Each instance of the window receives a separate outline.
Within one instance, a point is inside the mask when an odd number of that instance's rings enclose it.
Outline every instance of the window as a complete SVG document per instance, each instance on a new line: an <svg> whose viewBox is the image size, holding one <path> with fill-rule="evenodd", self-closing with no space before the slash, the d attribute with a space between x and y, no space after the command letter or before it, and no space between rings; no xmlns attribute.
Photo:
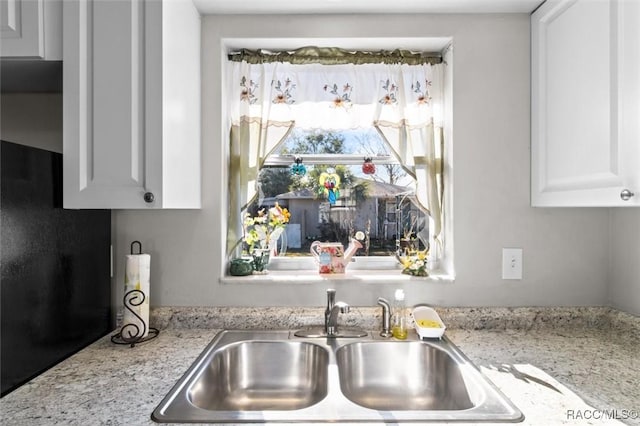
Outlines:
<svg viewBox="0 0 640 426"><path fill-rule="evenodd" d="M286 208L289 222L277 236L277 247L268 247L283 260L304 257L311 242L317 240L347 242L358 233L365 245L359 253L362 257L394 260L399 250L416 251L442 244L443 162L443 64L348 64L332 65L271 62L254 64L230 61L228 65L226 95L229 104L230 132L229 220L227 250L231 259L256 241L247 242L243 217L254 218L262 212ZM304 169L306 173L292 173L295 167Z"/></svg>
<svg viewBox="0 0 640 426"><path fill-rule="evenodd" d="M415 202L415 179L408 175L377 131L371 128L354 130L328 131L295 129L266 160L258 176L258 198L247 210L254 217L259 210L272 208L276 204L287 209L291 216L284 232L278 239L274 254L287 257L310 256L310 245L315 241L341 242L346 247L359 230L363 246L355 256L394 256L399 248L426 249L429 240L427 215ZM329 189L325 188L323 178L333 175L338 184L333 190L335 199L330 199Z"/></svg>

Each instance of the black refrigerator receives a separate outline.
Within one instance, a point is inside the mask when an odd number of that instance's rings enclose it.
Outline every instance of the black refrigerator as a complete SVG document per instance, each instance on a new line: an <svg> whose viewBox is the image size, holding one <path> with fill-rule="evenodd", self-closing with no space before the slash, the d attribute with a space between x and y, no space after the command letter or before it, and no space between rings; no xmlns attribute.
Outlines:
<svg viewBox="0 0 640 426"><path fill-rule="evenodd" d="M52 366L108 333L112 330L111 315L110 268L111 212L107 210L66 210L62 208L62 154L2 141L1 145L0 232L1 301L0 360L2 397Z"/></svg>

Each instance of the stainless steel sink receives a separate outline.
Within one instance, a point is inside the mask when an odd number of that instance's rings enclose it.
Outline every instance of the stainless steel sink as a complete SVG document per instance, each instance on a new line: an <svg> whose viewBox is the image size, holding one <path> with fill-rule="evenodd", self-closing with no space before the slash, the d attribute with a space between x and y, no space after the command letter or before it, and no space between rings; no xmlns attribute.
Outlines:
<svg viewBox="0 0 640 426"><path fill-rule="evenodd" d="M327 332L321 327L301 329L294 332L294 337L313 338L325 338L329 337ZM332 337L337 338L360 338L368 336L368 333L360 329L354 328L346 328L340 327Z"/></svg>
<svg viewBox="0 0 640 426"><path fill-rule="evenodd" d="M202 371L188 388L189 401L195 406L207 410L294 410L308 407L322 400L327 394L327 386L329 354L323 347L312 343L288 341L245 341L227 345L214 353L209 364Z"/></svg>
<svg viewBox="0 0 640 426"><path fill-rule="evenodd" d="M161 423L328 422L439 422L445 421L491 422L517 422L523 420L522 414L502 393L497 390L446 336L442 340L425 342L417 339L406 341L381 340L376 333L367 333L363 339L298 337L290 331L224 331L218 334L152 413L152 419Z"/></svg>
<svg viewBox="0 0 640 426"><path fill-rule="evenodd" d="M336 356L342 393L351 401L362 406L376 410L466 410L474 407L458 364L448 353L437 347L425 343L415 342L363 342L348 344L337 349Z"/></svg>

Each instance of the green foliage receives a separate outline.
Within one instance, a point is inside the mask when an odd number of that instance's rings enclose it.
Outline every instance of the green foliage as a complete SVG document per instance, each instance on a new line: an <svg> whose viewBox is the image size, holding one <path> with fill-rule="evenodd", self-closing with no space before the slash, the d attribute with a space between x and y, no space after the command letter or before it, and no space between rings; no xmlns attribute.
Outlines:
<svg viewBox="0 0 640 426"><path fill-rule="evenodd" d="M274 197L277 195L288 192L293 182L293 180L288 168L275 167L273 168L265 168L261 170L259 176L260 187L264 197Z"/></svg>
<svg viewBox="0 0 640 426"><path fill-rule="evenodd" d="M368 182L363 180L364 181L359 181L359 182L352 186L352 188L356 202L359 203L363 201L367 198L368 194Z"/></svg>
<svg viewBox="0 0 640 426"><path fill-rule="evenodd" d="M323 132L319 131L303 132L299 131L294 133L287 142L281 153L284 154L334 154L343 153L344 136L331 132Z"/></svg>
<svg viewBox="0 0 640 426"><path fill-rule="evenodd" d="M325 165L316 165L308 168L307 175L302 177L298 176L293 176L290 188L292 191L304 189L311 189L318 199L325 198L324 187L319 182L320 175L328 170L329 166ZM367 185L366 181L356 181L355 177L351 172L347 166L342 165L338 165L332 168L339 177L341 182L339 188L341 191L347 188L351 188L355 197L356 202L364 201L367 195Z"/></svg>
<svg viewBox="0 0 640 426"><path fill-rule="evenodd" d="M319 165L307 166L307 172L306 176L292 175L288 168L265 168L261 170L259 180L261 187L261 195L268 198L291 191L309 189L320 199L326 198L325 189L319 182L321 174L331 167L340 178L340 184L338 189L343 193L345 188L351 189L351 196L358 204L367 198L367 182L359 181L346 165L326 165ZM344 136L338 133L322 131L308 131L296 130L285 143L284 147L280 151L280 155L293 154L298 154L304 159L304 154L343 154L345 141Z"/></svg>

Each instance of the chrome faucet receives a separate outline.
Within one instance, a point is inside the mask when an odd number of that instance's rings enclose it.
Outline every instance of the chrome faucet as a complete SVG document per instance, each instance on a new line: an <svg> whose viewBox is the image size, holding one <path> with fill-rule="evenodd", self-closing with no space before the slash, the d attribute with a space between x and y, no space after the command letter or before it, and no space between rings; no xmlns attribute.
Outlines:
<svg viewBox="0 0 640 426"><path fill-rule="evenodd" d="M379 297L377 302L382 308L382 330L379 335L386 338L391 337L392 334L390 330L390 326L391 308L389 302L385 298Z"/></svg>
<svg viewBox="0 0 640 426"><path fill-rule="evenodd" d="M336 289L327 289L327 306L325 312L325 332L328 337L336 337L338 333L337 328L337 319L339 313L348 313L350 309L349 305L343 302L335 302L335 297Z"/></svg>

